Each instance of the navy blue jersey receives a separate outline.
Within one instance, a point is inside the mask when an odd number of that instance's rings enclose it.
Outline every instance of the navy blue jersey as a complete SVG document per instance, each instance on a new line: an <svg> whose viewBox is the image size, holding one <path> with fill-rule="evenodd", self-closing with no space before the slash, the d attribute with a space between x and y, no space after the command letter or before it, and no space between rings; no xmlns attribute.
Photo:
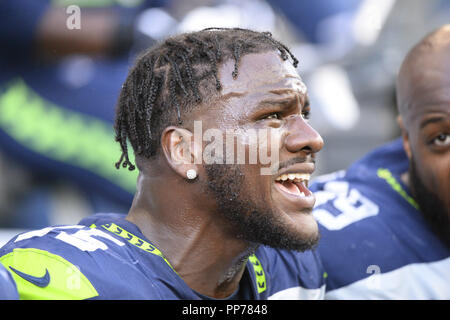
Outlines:
<svg viewBox="0 0 450 320"><path fill-rule="evenodd" d="M50 227L20 234L9 241L0 251L0 262L10 270L16 282L21 299L205 299L209 298L192 290L175 271L159 249L146 239L137 226L126 220L124 215L112 214L97 214L81 221L79 225ZM325 290L323 269L320 261L314 251L298 252L280 250L261 246L249 257L244 275L237 290L229 299L315 299L322 298Z"/></svg>
<svg viewBox="0 0 450 320"><path fill-rule="evenodd" d="M0 264L0 300L15 300L19 299L19 296L17 290L16 285L11 275L4 266Z"/></svg>
<svg viewBox="0 0 450 320"><path fill-rule="evenodd" d="M317 178L310 188L316 195L315 217L318 221L322 237L318 249L327 275L327 299L450 299L450 251L433 233L422 216L406 185L400 180L400 175L408 170L408 160L402 146L401 138L376 149L345 170Z"/></svg>

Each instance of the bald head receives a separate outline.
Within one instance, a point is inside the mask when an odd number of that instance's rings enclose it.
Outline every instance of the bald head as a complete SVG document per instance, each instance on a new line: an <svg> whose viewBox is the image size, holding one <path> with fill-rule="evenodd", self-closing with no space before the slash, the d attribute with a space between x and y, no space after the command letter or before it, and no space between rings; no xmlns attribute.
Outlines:
<svg viewBox="0 0 450 320"><path fill-rule="evenodd" d="M409 170L405 181L409 181L411 192L418 204L423 215L434 231L450 249L450 199L449 195L450 185L450 25L445 25L427 36L410 51L401 67L397 81L397 100L399 111L398 121L401 128L404 148L409 160Z"/></svg>
<svg viewBox="0 0 450 320"><path fill-rule="evenodd" d="M450 97L450 91L448 86L450 82L450 23L441 27L425 37L416 45L411 50L407 55L400 69L397 81L397 103L400 115L405 120L411 116L411 112L416 108L425 108L430 104L436 103L443 99L448 100Z"/></svg>

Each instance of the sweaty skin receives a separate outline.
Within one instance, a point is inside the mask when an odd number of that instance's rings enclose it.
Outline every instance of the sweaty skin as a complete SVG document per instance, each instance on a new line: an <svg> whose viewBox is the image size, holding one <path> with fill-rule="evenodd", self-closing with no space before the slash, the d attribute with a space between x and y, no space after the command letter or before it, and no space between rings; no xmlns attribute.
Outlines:
<svg viewBox="0 0 450 320"><path fill-rule="evenodd" d="M399 112L398 122L401 128L404 148L409 159L409 170L402 175L402 179L410 188L412 194L418 204L420 211L426 222L443 244L450 248L450 25L445 25L426 37L410 51L401 67L397 82L397 101Z"/></svg>
<svg viewBox="0 0 450 320"><path fill-rule="evenodd" d="M136 163L140 171L135 198L127 219L136 224L153 244L159 248L188 286L200 293L217 298L227 297L236 290L243 273L246 260L258 244L237 236L226 219L218 213L219 209L216 200L204 189L208 182L204 165L197 161L183 161L190 157L199 160L200 154L196 151L204 149L205 143L197 147L193 138L194 120L202 121L203 131L213 128L225 131L226 129L271 128L272 139L277 139L279 146L279 170L271 175L260 175L261 164L246 164L240 167L243 178L240 196L256 206L266 208L277 227L297 238L314 239L318 238L318 227L311 213L315 200L312 193L302 198L290 196L275 184L275 179L283 172L298 172L311 173L314 169L314 154L322 148L323 141L319 134L310 127L306 119L309 108L307 103L306 88L291 62L282 60L278 52L272 51L266 53L248 54L240 58L238 78L233 79L234 60L225 61L219 68L219 78L222 84L221 96L208 106L201 106L190 113L182 128L176 127L165 128L161 138L162 151L152 160L136 157ZM186 180L186 171L193 168L199 175L192 181ZM245 136L236 141L249 147Z"/></svg>
<svg viewBox="0 0 450 320"><path fill-rule="evenodd" d="M226 116L222 125L225 129L231 124L225 121L228 117L238 122L241 128L271 128L271 138L278 141L280 146L279 157L279 163L282 164L295 156L301 158L302 162L288 168L282 168L272 176L261 176L258 171L260 166L246 166L250 170L247 174L248 189L254 191L249 197L265 206L270 206L279 210L282 218L286 220L287 226L306 236L317 233L317 224L311 215L298 214L299 211L310 212L314 204L315 200L313 195L303 199L292 199L281 193L274 183L274 179L286 171L299 171L311 173L314 169L313 154L323 147L323 141L316 131L310 127L302 115L305 109L307 98L305 86L295 69L290 62L286 61L280 64L280 56L275 54L265 54L257 58L250 55L243 57L239 78L234 80L228 70L232 70L234 62L230 61L224 65L221 80L225 86L222 91L223 97L229 97L226 101ZM280 119L261 119L274 113L281 113Z"/></svg>
<svg viewBox="0 0 450 320"><path fill-rule="evenodd" d="M443 205L450 220L450 24L442 27L427 37L411 50L400 69L397 85L397 100L399 107L400 115L398 120L403 132L404 147L409 159L414 161L418 177L427 189L434 193ZM408 172L403 176L405 183L410 183L410 178Z"/></svg>

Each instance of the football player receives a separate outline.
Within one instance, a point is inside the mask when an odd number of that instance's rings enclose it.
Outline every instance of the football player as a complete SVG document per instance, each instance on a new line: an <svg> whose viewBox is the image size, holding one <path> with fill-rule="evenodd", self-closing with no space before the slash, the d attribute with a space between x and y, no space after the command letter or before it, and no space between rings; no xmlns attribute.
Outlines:
<svg viewBox="0 0 450 320"><path fill-rule="evenodd" d="M450 299L450 25L446 25L427 36L408 53L400 69L397 81L397 103L399 112L398 121L403 137L378 148L345 170L319 178L311 188L316 192L317 202L313 213L319 222L322 236L318 249L328 275L326 299Z"/></svg>
<svg viewBox="0 0 450 320"><path fill-rule="evenodd" d="M17 235L0 250L0 262L12 271L21 299L252 299L317 299L324 295L324 273L316 253L311 250L318 242L318 226L311 212L316 198L308 188L309 177L314 170L315 155L323 146L323 139L308 123L310 109L305 85L296 70L297 60L285 45L274 39L270 33L238 29L221 29L214 28L172 37L143 53L130 71L121 91L117 106L115 128L122 155L116 166L139 171L135 198L127 215L111 214L98 214L81 221L79 225L50 227ZM234 135L225 144L220 143L222 136L231 131ZM136 162L132 163L129 158L130 145L134 151ZM267 157L254 160L252 150ZM230 154L241 155L245 155L238 161Z"/></svg>

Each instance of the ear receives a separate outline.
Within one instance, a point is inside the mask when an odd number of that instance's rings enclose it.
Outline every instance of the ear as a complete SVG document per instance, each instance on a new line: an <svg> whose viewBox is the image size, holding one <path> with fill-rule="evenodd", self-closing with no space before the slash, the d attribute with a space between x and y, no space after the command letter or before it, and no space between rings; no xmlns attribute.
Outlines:
<svg viewBox="0 0 450 320"><path fill-rule="evenodd" d="M401 130L402 138L403 142L403 146L406 153L409 159L411 159L411 149L409 137L408 133L406 129L402 118L401 115L398 115L397 118L397 122Z"/></svg>
<svg viewBox="0 0 450 320"><path fill-rule="evenodd" d="M164 129L161 136L161 146L167 162L172 169L179 175L187 180L187 171L192 169L198 172L197 163L198 163L199 155L194 152L201 149L202 146L194 146L195 143L192 132L183 128L171 126Z"/></svg>

